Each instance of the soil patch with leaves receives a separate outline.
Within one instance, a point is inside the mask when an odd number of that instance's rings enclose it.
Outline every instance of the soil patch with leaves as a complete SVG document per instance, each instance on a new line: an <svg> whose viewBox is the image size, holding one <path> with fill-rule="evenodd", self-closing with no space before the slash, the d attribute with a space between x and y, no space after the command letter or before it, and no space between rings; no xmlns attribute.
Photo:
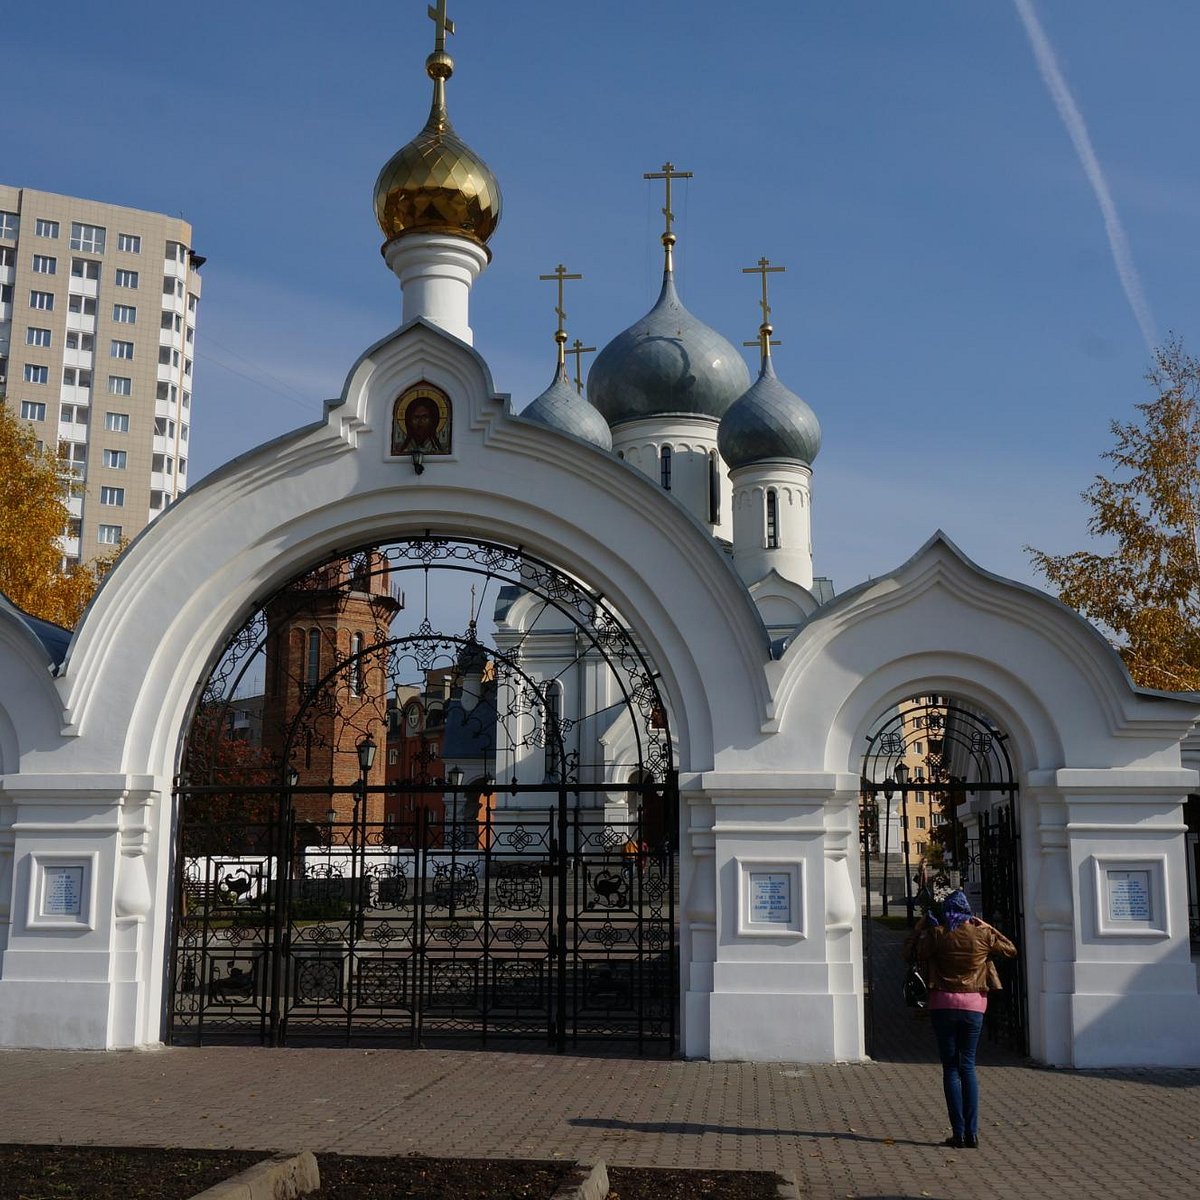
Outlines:
<svg viewBox="0 0 1200 1200"><path fill-rule="evenodd" d="M0 1145L0 1200L185 1200L271 1156L262 1151L246 1151L43 1145ZM311 1200L548 1200L572 1170L572 1163L498 1159L440 1159L411 1155L396 1157L319 1154L318 1158L322 1187ZM778 1176L765 1172L677 1170L609 1167L610 1200L776 1200Z"/></svg>
<svg viewBox="0 0 1200 1200"><path fill-rule="evenodd" d="M270 1156L259 1151L187 1150L147 1148L41 1145L0 1145L0 1200L62 1200L78 1197L100 1200L185 1200Z"/></svg>

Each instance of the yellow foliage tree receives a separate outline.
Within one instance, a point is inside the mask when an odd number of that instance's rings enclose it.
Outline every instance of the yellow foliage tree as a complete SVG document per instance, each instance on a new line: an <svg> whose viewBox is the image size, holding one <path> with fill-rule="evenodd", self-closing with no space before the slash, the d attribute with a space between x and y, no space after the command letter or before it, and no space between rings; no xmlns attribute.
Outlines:
<svg viewBox="0 0 1200 1200"><path fill-rule="evenodd" d="M55 454L38 447L35 435L15 417L0 397L0 591L13 603L34 616L68 628L73 627L120 550L85 565L76 565L64 574L61 569L62 552L58 543L70 516L62 495L67 469Z"/></svg>
<svg viewBox="0 0 1200 1200"><path fill-rule="evenodd" d="M1112 546L1109 553L1080 551L1055 556L1025 547L1063 601L1110 632L1135 682L1145 687L1168 690L1200 690L1200 362L1186 354L1177 339L1156 351L1154 366L1146 377L1158 398L1136 406L1141 420L1110 423L1116 446L1102 456L1116 466L1113 479L1100 474L1081 495L1091 510L1088 532Z"/></svg>

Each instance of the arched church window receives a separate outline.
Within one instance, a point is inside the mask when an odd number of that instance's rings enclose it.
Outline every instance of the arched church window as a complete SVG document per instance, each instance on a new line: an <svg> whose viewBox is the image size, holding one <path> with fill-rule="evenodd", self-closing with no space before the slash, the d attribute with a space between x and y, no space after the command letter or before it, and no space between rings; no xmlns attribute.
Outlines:
<svg viewBox="0 0 1200 1200"><path fill-rule="evenodd" d="M711 450L709 454L709 520L711 524L719 524L721 519L720 508L720 477L717 450Z"/></svg>
<svg viewBox="0 0 1200 1200"><path fill-rule="evenodd" d="M672 470L672 460L673 456L672 447L665 444L661 449L660 456L660 475L661 485L664 490L671 490Z"/></svg>
<svg viewBox="0 0 1200 1200"><path fill-rule="evenodd" d="M766 496L766 549L776 549L780 547L778 516L778 501L776 489L767 489Z"/></svg>
<svg viewBox="0 0 1200 1200"><path fill-rule="evenodd" d="M311 690L316 687L320 676L320 643L321 637L319 629L311 629L308 634L308 640L306 666L306 679L307 687Z"/></svg>
<svg viewBox="0 0 1200 1200"><path fill-rule="evenodd" d="M363 635L360 631L351 636L350 651L352 662L350 689L351 696L360 696L365 690L365 670L363 660L361 656L363 648Z"/></svg>

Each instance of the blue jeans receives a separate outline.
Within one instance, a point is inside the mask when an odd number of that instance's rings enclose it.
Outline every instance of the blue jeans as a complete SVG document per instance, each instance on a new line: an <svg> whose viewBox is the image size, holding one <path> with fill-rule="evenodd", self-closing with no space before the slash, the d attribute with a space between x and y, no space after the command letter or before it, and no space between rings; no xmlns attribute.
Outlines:
<svg viewBox="0 0 1200 1200"><path fill-rule="evenodd" d="M979 1090L975 1068L976 1051L983 1027L984 1013L952 1009L931 1009L930 1014L943 1068L943 1082L948 1114L953 1133L958 1136L977 1135Z"/></svg>

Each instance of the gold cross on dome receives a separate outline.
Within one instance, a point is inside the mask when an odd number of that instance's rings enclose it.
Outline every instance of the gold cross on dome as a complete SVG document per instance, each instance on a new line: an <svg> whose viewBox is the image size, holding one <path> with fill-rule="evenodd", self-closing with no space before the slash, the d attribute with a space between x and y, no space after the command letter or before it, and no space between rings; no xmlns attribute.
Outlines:
<svg viewBox="0 0 1200 1200"><path fill-rule="evenodd" d="M665 180L665 205L661 210L666 220L665 236L669 237L672 233L672 223L674 219L674 214L672 210L672 181L676 179L689 179L693 177L693 173L689 171L676 171L672 162L665 162L659 172L644 173L643 178L649 180L661 179Z"/></svg>
<svg viewBox="0 0 1200 1200"><path fill-rule="evenodd" d="M448 0L437 0L437 9L432 5L428 5L428 17L435 22L435 52L444 52L446 35L455 33L455 24L447 15L446 6Z"/></svg>
<svg viewBox="0 0 1200 1200"><path fill-rule="evenodd" d="M575 356L575 381L578 393L583 394L583 383L581 373L581 360L583 354L595 352L596 348L584 346L581 340L577 338L573 342L569 353Z"/></svg>
<svg viewBox="0 0 1200 1200"><path fill-rule="evenodd" d="M564 265L560 263L551 274L539 275L539 280L557 280L557 299L556 312L558 319L558 333L563 333L566 314L563 306L564 302L564 280L578 280L583 278L582 274L574 274L568 273Z"/></svg>
<svg viewBox="0 0 1200 1200"><path fill-rule="evenodd" d="M767 258L762 256L754 267L742 268L742 273L757 273L761 275L762 291L761 304L763 324L768 322L771 310L768 301L768 287L767 274L785 272L786 268L779 266L771 266Z"/></svg>

